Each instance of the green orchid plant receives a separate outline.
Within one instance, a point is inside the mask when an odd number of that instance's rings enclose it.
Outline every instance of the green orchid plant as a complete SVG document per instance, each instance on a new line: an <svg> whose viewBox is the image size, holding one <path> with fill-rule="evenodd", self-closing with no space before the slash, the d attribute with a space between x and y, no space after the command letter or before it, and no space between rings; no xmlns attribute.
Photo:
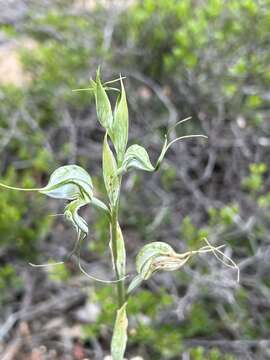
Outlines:
<svg viewBox="0 0 270 360"><path fill-rule="evenodd" d="M97 279L86 273L79 263L80 269L92 279L108 283L115 283L117 290L117 298L118 306L111 344L111 355L113 360L122 360L126 349L128 320L127 318L128 298L133 291L158 271L175 271L181 268L193 255L211 252L226 265L237 269L239 278L239 270L236 264L220 250L224 246L214 247L205 239L206 245L199 249L180 253L175 252L171 246L164 242L152 242L144 246L139 252L136 259L136 265L137 275L130 280L127 287L125 242L119 222L119 206L122 177L128 172L136 170L143 170L149 172L154 172L158 170L169 148L177 141L193 137L208 138L203 135L182 136L172 140L169 139L170 128L165 137L164 143L156 163L153 165L145 148L136 144L127 147L128 141L129 123L128 108L125 90L122 77L102 84L99 69L94 80L90 80L90 87L86 89L78 89L74 91L90 91L94 92L98 121L105 131L103 143L102 165L104 182L108 198L107 204L95 197L91 176L81 167L77 165L69 165L61 166L52 173L48 183L45 187L32 189L25 189L14 187L0 183L2 187L13 190L26 191L37 191L52 198L63 199L69 201L64 210L65 218L72 223L76 231L78 244L88 236L88 223L78 214L81 207L88 205L92 205L105 213L110 221L110 244L112 263L116 280L109 281ZM119 94L113 111L107 93L111 90L117 90ZM120 81L120 90L110 87L110 83ZM188 118L178 122L174 127L190 119Z"/></svg>

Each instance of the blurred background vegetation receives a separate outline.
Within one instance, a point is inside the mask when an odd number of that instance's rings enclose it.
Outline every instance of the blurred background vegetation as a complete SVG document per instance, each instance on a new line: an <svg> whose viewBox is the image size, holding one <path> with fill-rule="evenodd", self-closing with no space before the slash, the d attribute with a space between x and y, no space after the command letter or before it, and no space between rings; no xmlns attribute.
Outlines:
<svg viewBox="0 0 270 360"><path fill-rule="evenodd" d="M196 139L176 144L170 151L158 174L129 173L123 185L125 195L121 205L122 224L126 235L130 274L134 273L134 258L142 245L151 241L166 241L179 251L199 248L205 235L214 245L227 244L226 254L233 257L241 269L241 282L236 284L236 273L224 267L211 256L201 256L175 274L158 274L135 293L129 304L130 320L130 340L127 352L128 359L161 360L201 360L270 359L270 353L270 261L270 91L270 0L147 0L119 1L63 0L1 1L0 28L0 114L1 182L24 187L45 185L50 173L59 165L75 163L87 168L94 179L96 191L102 199L104 187L100 173L102 132L96 120L94 101L90 92L71 92L76 88L88 87L90 77L94 77L97 67L101 65L104 80L111 80L121 74L125 76L130 112L131 143L138 142L148 149L153 160L157 158L166 128L181 119L192 115L192 120L178 128L175 135L204 133L210 138L206 141ZM36 194L27 194L0 190L0 302L1 306L0 347L1 359L103 359L109 352L109 345L115 308L113 288L92 283L78 271L75 260L68 257L74 245L74 231L60 216L53 217L49 215L62 212L64 205ZM105 277L110 276L107 221L100 213L87 209L85 215L90 224L90 234L82 253L83 265L92 274ZM31 268L27 262L41 263L66 259L65 265L44 270Z"/></svg>

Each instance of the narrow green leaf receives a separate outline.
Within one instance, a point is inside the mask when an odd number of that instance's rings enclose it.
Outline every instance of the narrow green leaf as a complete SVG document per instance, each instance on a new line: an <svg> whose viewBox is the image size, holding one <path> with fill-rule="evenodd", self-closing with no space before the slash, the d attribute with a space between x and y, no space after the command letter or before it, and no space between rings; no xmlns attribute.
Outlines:
<svg viewBox="0 0 270 360"><path fill-rule="evenodd" d="M104 182L109 199L112 204L115 204L116 201L118 196L119 188L119 180L117 174L117 166L116 161L107 141L107 133L106 133L104 138L103 147L103 176Z"/></svg>
<svg viewBox="0 0 270 360"><path fill-rule="evenodd" d="M116 265L118 274L120 278L124 277L126 274L126 254L124 240L123 236L119 223L117 223L117 254Z"/></svg>
<svg viewBox="0 0 270 360"><path fill-rule="evenodd" d="M111 355L113 360L123 360L126 347L127 339L127 333L128 321L126 313L126 309L127 303L125 303L117 312L112 339L111 344Z"/></svg>
<svg viewBox="0 0 270 360"><path fill-rule="evenodd" d="M122 169L126 171L130 169L131 168L135 168L151 172L155 170L155 169L151 163L149 156L146 150L142 146L135 144L128 148L125 154L123 162Z"/></svg>
<svg viewBox="0 0 270 360"><path fill-rule="evenodd" d="M39 192L53 198L72 200L76 199L81 196L86 198L91 199L93 195L93 186L91 178L89 174L82 168L76 165L67 165L59 168L54 171L51 176L47 185L43 188L38 190Z"/></svg>
<svg viewBox="0 0 270 360"><path fill-rule="evenodd" d="M100 123L107 130L111 128L113 120L113 113L112 115L111 105L105 90L101 82L99 69L98 69L96 77L96 82L94 86L94 90L96 103L97 116Z"/></svg>
<svg viewBox="0 0 270 360"><path fill-rule="evenodd" d="M119 223L117 223L116 245L117 249L117 259L114 258L114 254L112 246L112 233L111 236L109 245L110 247L111 253L114 270L117 270L118 277L123 279L126 275L126 253L124 240L122 232Z"/></svg>
<svg viewBox="0 0 270 360"><path fill-rule="evenodd" d="M117 101L114 113L114 118L112 128L110 135L112 138L113 143L115 147L119 164L121 164L123 160L127 144L128 138L128 108L127 104L125 91L123 83L121 78L121 93Z"/></svg>

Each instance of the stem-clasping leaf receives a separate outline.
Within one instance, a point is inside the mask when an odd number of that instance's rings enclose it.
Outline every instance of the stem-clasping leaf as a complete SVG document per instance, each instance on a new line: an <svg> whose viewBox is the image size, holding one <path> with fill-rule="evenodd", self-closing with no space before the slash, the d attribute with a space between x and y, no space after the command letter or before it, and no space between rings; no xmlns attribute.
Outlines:
<svg viewBox="0 0 270 360"><path fill-rule="evenodd" d="M111 203L112 204L114 205L118 197L120 184L119 185L119 180L117 174L117 166L116 161L107 141L107 133L106 133L104 138L103 147L103 177L106 190Z"/></svg>
<svg viewBox="0 0 270 360"><path fill-rule="evenodd" d="M118 222L117 225L117 236L116 238L117 256L115 260L112 247L112 235L111 233L110 245L111 253L113 261L113 266L116 267L116 271L119 277L121 278L125 277L126 273L126 253L124 240L121 228Z"/></svg>
<svg viewBox="0 0 270 360"><path fill-rule="evenodd" d="M117 153L118 164L121 164L123 160L127 144L128 138L128 108L126 99L126 95L123 83L122 78L120 78L121 84L121 92L117 100L114 112L114 118L111 132L110 133L111 138Z"/></svg>
<svg viewBox="0 0 270 360"><path fill-rule="evenodd" d="M117 312L114 328L113 333L111 344L111 355L113 360L123 360L126 347L127 339L127 333L128 321L126 313L126 309L127 303L124 303L123 305Z"/></svg>

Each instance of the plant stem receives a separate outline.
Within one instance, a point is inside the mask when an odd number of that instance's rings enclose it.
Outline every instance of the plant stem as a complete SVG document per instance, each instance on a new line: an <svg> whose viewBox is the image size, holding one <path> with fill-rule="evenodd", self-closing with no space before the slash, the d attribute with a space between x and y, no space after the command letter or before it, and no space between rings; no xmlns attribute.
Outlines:
<svg viewBox="0 0 270 360"><path fill-rule="evenodd" d="M120 281L122 273L120 275L117 268L117 255L118 257L117 250L117 230L118 220L119 198L118 198L115 205L113 207L112 205L111 214L111 223L112 249L114 265L117 280L120 280L117 283L117 291L118 303L119 309L124 304L125 300L125 288L124 279Z"/></svg>

